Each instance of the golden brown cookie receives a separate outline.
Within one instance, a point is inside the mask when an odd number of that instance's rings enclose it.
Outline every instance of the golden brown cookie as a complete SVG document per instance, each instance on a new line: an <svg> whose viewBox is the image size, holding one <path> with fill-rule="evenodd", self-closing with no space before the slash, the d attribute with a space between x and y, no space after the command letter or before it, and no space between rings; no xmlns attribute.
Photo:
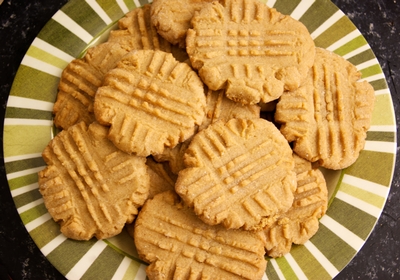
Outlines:
<svg viewBox="0 0 400 280"><path fill-rule="evenodd" d="M120 44L129 45L134 49L155 50L161 50L167 52L171 52L172 48L171 44L157 33L157 30L151 22L151 16L150 14L151 4L147 4L141 7L136 8L129 12L122 18L118 22L118 29L110 31L108 42L119 42Z"/></svg>
<svg viewBox="0 0 400 280"><path fill-rule="evenodd" d="M107 138L107 128L100 125L96 122L87 127L83 121L61 132L53 138L43 152L43 157L47 165L45 169L39 172L39 190L43 197L45 205L53 219L61 225L61 232L69 238L80 240L88 240L94 236L99 239L107 238L119 234L125 224L132 222L138 213L138 209L147 199L149 191L149 177L145 163L146 158L129 155L117 149Z"/></svg>
<svg viewBox="0 0 400 280"><path fill-rule="evenodd" d="M296 176L293 170L294 164L291 148L279 131L272 123L262 119L232 119L227 122L219 121L214 123L194 136L184 157L186 168L179 172L178 178L175 186L176 191L204 222L211 225L222 224L227 228L259 229L272 222L269 218L277 213L288 210L293 203L293 193L296 187Z"/></svg>
<svg viewBox="0 0 400 280"><path fill-rule="evenodd" d="M198 219L191 209L184 204L174 192L164 192L147 201L143 207L135 223L134 234L134 241L138 252L141 259L150 264L146 269L146 273L149 279L262 279L267 263L264 257L265 236L260 232L237 230L228 230L221 226L210 226Z"/></svg>
<svg viewBox="0 0 400 280"><path fill-rule="evenodd" d="M277 99L286 90L292 90L298 88L305 78L314 61L315 45L306 27L300 22L288 16L283 15L258 0L226 0L219 2L205 3L203 8L191 18L192 28L188 30L186 39L187 51L193 67L199 70L199 75L207 86L213 90L225 88L228 98L244 104L255 104L261 101L268 102Z"/></svg>
<svg viewBox="0 0 400 280"><path fill-rule="evenodd" d="M358 158L360 150L364 147L366 132L370 125L374 103L374 88L366 81L358 82L361 75L357 70L355 66L338 55L321 48L317 48L315 62L304 84L298 89L284 94L277 105L275 120L282 125L281 132L289 142L294 142L294 151L300 156L312 162L318 162L322 166L329 169L342 169L349 166Z"/></svg>
<svg viewBox="0 0 400 280"><path fill-rule="evenodd" d="M207 90L206 95L206 107L205 116L201 124L198 129L199 131L205 129L211 124L219 120L227 121L233 118L249 119L258 118L260 117L260 107L257 105L243 105L227 98L222 90L217 91ZM183 157L187 148L190 144L191 138L171 149L165 149L163 153L154 157L158 161L168 161L172 171L176 174L185 167L183 161Z"/></svg>
<svg viewBox="0 0 400 280"><path fill-rule="evenodd" d="M186 46L186 33L190 26L190 22L195 12L201 9L204 3L211 2L215 0L153 0L151 7L151 21L161 36L171 43L179 46L183 48Z"/></svg>
<svg viewBox="0 0 400 280"><path fill-rule="evenodd" d="M127 55L118 63L117 67L107 73L103 84L96 93L94 108L95 116L99 123L110 126L109 139L119 148L128 153L132 153L142 156L154 155L162 153L165 147L173 148L179 143L184 141L193 135L197 125L201 124L204 116L205 102L205 97L203 85L199 77L187 64L176 61L170 53L148 50L137 50Z"/></svg>
<svg viewBox="0 0 400 280"><path fill-rule="evenodd" d="M294 168L300 173L297 173L297 188L294 194L294 199L292 207L286 212L280 215L277 220L273 225L269 226L264 229L267 241L266 246L267 254L271 257L280 257L289 252L293 244L303 244L311 238L317 231L319 227L319 220L325 213L327 209L328 197L328 193L325 179L322 173L319 169L313 169L310 163L297 157L296 164L300 166Z"/></svg>
<svg viewBox="0 0 400 280"><path fill-rule="evenodd" d="M65 129L77 123L83 121L88 125L95 120L93 108L94 97L99 86L101 86L106 72L114 67L119 60L130 51L130 48L121 45L117 43L103 43L88 49L86 55L82 58L71 61L63 71L61 77L58 88L59 90L56 101L53 108L54 118L54 124L58 127Z"/></svg>

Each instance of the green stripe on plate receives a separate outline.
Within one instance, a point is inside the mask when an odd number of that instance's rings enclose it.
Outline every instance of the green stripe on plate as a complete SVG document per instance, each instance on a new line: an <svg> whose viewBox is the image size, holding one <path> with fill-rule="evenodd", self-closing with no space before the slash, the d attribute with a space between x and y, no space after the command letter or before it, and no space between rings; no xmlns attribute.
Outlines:
<svg viewBox="0 0 400 280"><path fill-rule="evenodd" d="M333 51L337 54L343 56L351 52L352 51L357 49L367 44L367 42L365 39L362 35L360 35L358 36L347 43Z"/></svg>
<svg viewBox="0 0 400 280"><path fill-rule="evenodd" d="M44 223L29 232L29 233L35 242L38 247L41 248L43 247L59 235L60 235L60 227L52 218Z"/></svg>
<svg viewBox="0 0 400 280"><path fill-rule="evenodd" d="M370 230L374 226L376 222L376 218L369 214L335 197L327 212L328 215L343 226L364 240L368 237Z"/></svg>
<svg viewBox="0 0 400 280"><path fill-rule="evenodd" d="M45 207L44 203L42 203L22 213L20 213L20 217L24 225L25 225L41 216L46 213L48 212L46 207Z"/></svg>
<svg viewBox="0 0 400 280"><path fill-rule="evenodd" d="M35 190L32 190L14 197L13 198L17 209L27 204L42 198L42 196L39 191L38 189L33 189Z"/></svg>
<svg viewBox="0 0 400 280"><path fill-rule="evenodd" d="M268 280L272 280L279 279L279 277L274 267L271 263L271 259L270 258L266 258L268 262L267 263L266 273Z"/></svg>
<svg viewBox="0 0 400 280"><path fill-rule="evenodd" d="M320 35L316 38L314 39L315 45L322 48L326 48L356 29L356 28L346 16L344 16L336 22Z"/></svg>
<svg viewBox="0 0 400 280"><path fill-rule="evenodd" d="M344 268L351 259L357 252L353 248L340 238L333 232L328 229L327 227L320 223L318 232L313 236L310 240L327 259L333 264L336 269L340 270Z"/></svg>
<svg viewBox="0 0 400 280"><path fill-rule="evenodd" d="M123 0L123 1L130 11L131 10L133 9L136 8L136 4L131 0Z"/></svg>
<svg viewBox="0 0 400 280"><path fill-rule="evenodd" d="M8 173L12 173L29 169L44 166L46 165L42 157L37 157L39 158L30 158L16 161L8 162L5 163L5 166Z"/></svg>
<svg viewBox="0 0 400 280"><path fill-rule="evenodd" d="M123 280L129 280L133 279L134 276L136 276L140 268L141 264L138 262L131 261L131 262L128 267L122 279Z"/></svg>
<svg viewBox="0 0 400 280"><path fill-rule="evenodd" d="M53 116L52 112L48 111L39 110L22 108L8 107L7 108L5 118L14 118L33 119L46 120L50 120L54 117Z"/></svg>
<svg viewBox="0 0 400 280"><path fill-rule="evenodd" d="M389 94L380 94L382 95L377 95L375 96L375 100L374 109L372 114L371 125L395 125L394 118L394 114L393 109L389 109L389 108L393 108L392 103L391 95ZM385 87L383 89L387 88L386 87L386 81L385 83ZM395 142L395 140L392 141Z"/></svg>
<svg viewBox="0 0 400 280"><path fill-rule="evenodd" d="M356 162L345 170L345 173L363 179L380 184L384 186L389 186L390 184L395 155L391 153L387 153L372 151L362 150Z"/></svg>
<svg viewBox="0 0 400 280"><path fill-rule="evenodd" d="M381 90L383 89L387 89L387 84L385 80L386 79L380 79L378 80L377 80L369 82L373 87L375 91Z"/></svg>
<svg viewBox="0 0 400 280"><path fill-rule="evenodd" d="M293 245L290 253L293 257L304 273L308 279L317 279L321 280L325 279L330 280L331 277L326 270L321 264L314 256L305 246L299 245Z"/></svg>
<svg viewBox="0 0 400 280"><path fill-rule="evenodd" d="M316 0L311 6L304 14L299 20L306 26L310 33L314 32L317 28L321 25L336 12L338 11L338 7L336 7L333 3L328 0Z"/></svg>
<svg viewBox="0 0 400 280"><path fill-rule="evenodd" d="M61 10L79 25L94 37L104 29L107 25L101 18L90 6L87 2L83 1L75 2L72 1L63 6Z"/></svg>
<svg viewBox="0 0 400 280"><path fill-rule="evenodd" d="M394 143L396 140L396 136L394 132L386 132L372 131L368 131L367 134L366 140L369 141L375 141L390 142Z"/></svg>
<svg viewBox="0 0 400 280"><path fill-rule="evenodd" d="M11 191L16 189L30 185L38 182L38 175L37 173L34 173L8 180L8 183ZM7 173L10 173L7 169Z"/></svg>
<svg viewBox="0 0 400 280"><path fill-rule="evenodd" d="M12 87L10 94L16 96L29 98L38 100L50 102L54 102L57 91L59 80L59 78L41 71L24 65L20 65L14 81Z"/></svg>
<svg viewBox="0 0 400 280"><path fill-rule="evenodd" d="M47 145L51 139L52 128L48 126L31 125L8 125L4 127L4 131L3 144L5 148L4 151L4 157L8 157L21 155L30 154L42 153L43 150ZM11 173L8 170L7 173Z"/></svg>
<svg viewBox="0 0 400 280"><path fill-rule="evenodd" d="M140 5L142 6L149 3L149 1L145 0L139 0Z"/></svg>
<svg viewBox="0 0 400 280"><path fill-rule="evenodd" d="M63 69L67 66L68 62L53 55L37 47L32 45L28 50L26 54L30 56L35 58L52 65L61 69Z"/></svg>
<svg viewBox="0 0 400 280"><path fill-rule="evenodd" d="M112 20L115 21L119 19L124 16L124 13L115 1L105 0L97 0L97 2Z"/></svg>
<svg viewBox="0 0 400 280"><path fill-rule="evenodd" d="M376 64L371 66L360 70L361 74L362 74L362 78L366 78L374 75L381 74L382 74L382 71L379 64Z"/></svg>
<svg viewBox="0 0 400 280"><path fill-rule="evenodd" d="M81 50L85 48L87 44L84 41L67 29L64 26L52 19L50 19L40 32L37 37L59 49L70 55L74 57L78 56ZM69 3L75 3L73 0Z"/></svg>
<svg viewBox="0 0 400 280"><path fill-rule="evenodd" d="M290 15L296 7L301 1L299 0L280 0L282 1L277 1L274 6L275 9L281 13L286 15Z"/></svg>
<svg viewBox="0 0 400 280"><path fill-rule="evenodd" d="M382 209L385 203L386 199L387 198L378 195L348 184L342 182L340 189L341 191L346 193L361 200L379 208Z"/></svg>
<svg viewBox="0 0 400 280"><path fill-rule="evenodd" d="M67 239L63 242L50 253L46 257L60 272L61 274L66 275L85 254L97 241L96 239L92 239L88 241L79 241Z"/></svg>
<svg viewBox="0 0 400 280"><path fill-rule="evenodd" d="M348 59L348 61L355 65L357 65L375 58L375 56L372 50L368 49Z"/></svg>
<svg viewBox="0 0 400 280"><path fill-rule="evenodd" d="M83 280L88 279L86 280L97 279L100 274L103 279L111 279L114 274L123 260L124 256L118 253L111 248L107 246L96 259L93 263L81 278Z"/></svg>
<svg viewBox="0 0 400 280"><path fill-rule="evenodd" d="M287 260L283 257L275 259L275 260L284 276L287 279L298 279L298 278L290 265Z"/></svg>

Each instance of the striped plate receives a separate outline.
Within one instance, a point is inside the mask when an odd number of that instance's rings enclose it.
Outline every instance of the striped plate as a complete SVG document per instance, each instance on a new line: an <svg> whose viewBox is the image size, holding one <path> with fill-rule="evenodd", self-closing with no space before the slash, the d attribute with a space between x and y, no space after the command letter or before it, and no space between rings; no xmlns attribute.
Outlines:
<svg viewBox="0 0 400 280"><path fill-rule="evenodd" d="M145 264L138 259L131 237L125 232L109 240L80 242L67 239L60 233L58 225L52 220L45 207L38 189L37 174L45 165L41 157L41 152L55 133L52 121L52 108L56 97L57 87L62 70L73 58L81 56L88 47L104 40L119 18L131 9L146 4L145 0L123 0L85 1L71 0L51 18L29 48L19 68L9 97L4 124L4 152L6 169L10 190L21 219L37 245L52 264L69 279L145 279ZM390 92L379 64L365 39L347 17L333 4L327 0L269 0L265 3L303 22L308 28L317 45L341 55L357 66L365 80L369 81L375 89L376 103L365 148L356 163L342 171L324 171L329 185L330 203L327 213L322 219L318 233L303 246L295 246L290 253L281 258L270 260L264 279L294 279L298 278L331 279L341 271L361 248L378 220L387 198L393 174L396 149L395 121Z"/></svg>

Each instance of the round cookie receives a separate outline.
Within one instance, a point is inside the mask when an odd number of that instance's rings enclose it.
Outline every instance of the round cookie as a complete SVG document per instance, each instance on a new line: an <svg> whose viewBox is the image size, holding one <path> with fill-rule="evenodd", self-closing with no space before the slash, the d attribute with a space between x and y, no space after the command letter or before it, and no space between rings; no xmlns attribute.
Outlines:
<svg viewBox="0 0 400 280"><path fill-rule="evenodd" d="M69 238L79 240L89 240L94 236L99 239L109 238L120 233L126 223L131 223L138 213L138 208L142 206L148 196L150 183L144 158L126 154L115 147L107 138L107 128L95 122L87 127L84 122L80 122L57 134L45 148L42 155L47 165L45 169L39 172L39 190L43 197L45 205L53 219L60 224L62 233Z"/></svg>
<svg viewBox="0 0 400 280"><path fill-rule="evenodd" d="M156 155L162 153L165 147L173 148L179 143L184 141L194 134L197 125L201 124L204 116L205 104L205 97L203 84L198 76L187 64L179 62L169 53L150 50L133 51L122 59L115 68L107 73L103 85L97 91L94 104L94 111L97 121L110 127L109 138L117 147L126 152L142 156Z"/></svg>
<svg viewBox="0 0 400 280"><path fill-rule="evenodd" d="M366 81L358 82L361 76L355 66L340 56L322 48L316 48L315 62L305 82L299 89L285 93L280 99L276 107L275 120L281 124L281 131L288 141L294 143L294 151L300 156L312 162L317 162L322 166L329 169L343 169L355 162L364 146L367 131L370 125L374 103L374 88Z"/></svg>
<svg viewBox="0 0 400 280"><path fill-rule="evenodd" d="M54 119L54 123L58 128L66 129L71 126L82 121L88 125L95 120L93 108L94 97L99 86L101 86L106 72L115 67L118 61L131 50L131 48L114 42L106 42L93 47L89 48L83 58L75 59L69 63L62 73L58 87L58 92L56 101L53 108Z"/></svg>
<svg viewBox="0 0 400 280"><path fill-rule="evenodd" d="M146 273L149 279L261 279L265 271L267 262L264 257L264 251L265 237L261 231L228 230L221 226L210 226L198 219L191 209L184 204L176 193L170 191L156 195L153 199L149 199L142 208L135 223L134 229L130 226L129 231L133 235L136 248L140 258L150 264L146 269Z"/></svg>
<svg viewBox="0 0 400 280"><path fill-rule="evenodd" d="M309 162L295 155L295 168L297 175L297 188L294 194L294 198L292 206L287 212L278 215L275 223L265 228L264 231L267 240L266 245L267 254L271 257L280 257L289 252L293 244L303 244L311 238L317 231L319 227L319 220L326 212L328 205L328 192L326 182L324 176L320 170L312 167Z"/></svg>
<svg viewBox="0 0 400 280"><path fill-rule="evenodd" d="M247 230L260 229L273 222L270 218L276 214L288 210L293 203L293 193L296 187L296 175L294 171L294 161L291 148L279 131L272 123L262 119L232 119L227 122L217 121L194 136L186 152L184 160L186 168L179 172L175 188L177 192L188 205L194 208L195 213L206 223L211 225L222 224L227 228L243 228Z"/></svg>
<svg viewBox="0 0 400 280"><path fill-rule="evenodd" d="M225 88L228 98L244 104L255 104L261 101L265 103L279 98L285 90L292 90L297 88L301 85L313 63L315 51L315 45L306 27L300 22L288 16L283 15L272 8L257 0L227 0L219 2L205 3L202 9L194 15L191 22L193 27L187 31L186 48L193 67L198 70L201 78L210 89L215 90Z"/></svg>
<svg viewBox="0 0 400 280"><path fill-rule="evenodd" d="M211 2L215 0L156 0L152 2L151 9L151 21L156 28L159 34L168 41L173 44L183 48L186 46L186 33L190 26L190 22L195 12L201 9L204 3Z"/></svg>

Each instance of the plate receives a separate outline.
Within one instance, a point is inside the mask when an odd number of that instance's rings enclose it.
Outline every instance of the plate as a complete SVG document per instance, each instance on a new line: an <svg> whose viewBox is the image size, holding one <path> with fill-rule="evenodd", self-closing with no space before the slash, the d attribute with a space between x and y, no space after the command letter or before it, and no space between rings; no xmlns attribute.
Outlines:
<svg viewBox="0 0 400 280"><path fill-rule="evenodd" d="M11 193L20 217L28 232L47 259L68 279L145 279L146 264L139 259L130 236L124 231L118 236L105 240L76 241L65 238L59 231L59 227L51 218L38 191L37 172L46 167L40 153L55 134L52 119L52 109L56 96L59 79L62 71L73 58L82 56L87 48L105 40L110 30L116 27L116 22L129 10L147 3L146 1L130 0L85 1L71 0L52 17L35 39L23 59L17 73L9 96L4 123L4 157L7 177ZM329 207L327 213L320 221L320 230L305 245L294 246L290 253L281 258L269 260L264 279L293 279L297 278L330 279L337 275L359 251L370 234L380 216L388 195L393 174L396 151L396 128L392 100L384 75L376 58L365 39L353 24L334 4L327 0L267 0L266 4L303 22L309 30L317 46L333 51L354 63L362 74L362 79L371 83L375 90L376 102L365 147L357 161L351 167L338 171L324 170L329 190Z"/></svg>

